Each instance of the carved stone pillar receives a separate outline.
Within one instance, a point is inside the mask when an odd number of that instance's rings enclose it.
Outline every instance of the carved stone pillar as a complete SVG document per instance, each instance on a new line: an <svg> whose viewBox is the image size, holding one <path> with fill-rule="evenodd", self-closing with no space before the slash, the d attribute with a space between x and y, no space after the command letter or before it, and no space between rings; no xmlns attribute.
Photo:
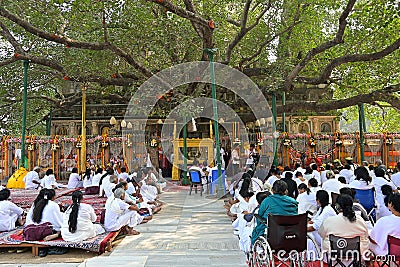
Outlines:
<svg viewBox="0 0 400 267"><path fill-rule="evenodd" d="M315 133L316 133L320 132L319 119L317 118L313 118L312 121L312 125L313 127L311 131Z"/></svg>
<svg viewBox="0 0 400 267"><path fill-rule="evenodd" d="M73 136L77 135L76 123L75 122L71 122L69 126L69 133L67 133L71 136Z"/></svg>
<svg viewBox="0 0 400 267"><path fill-rule="evenodd" d="M97 122L91 122L92 131L91 129L92 136L93 135L99 135L99 128Z"/></svg>

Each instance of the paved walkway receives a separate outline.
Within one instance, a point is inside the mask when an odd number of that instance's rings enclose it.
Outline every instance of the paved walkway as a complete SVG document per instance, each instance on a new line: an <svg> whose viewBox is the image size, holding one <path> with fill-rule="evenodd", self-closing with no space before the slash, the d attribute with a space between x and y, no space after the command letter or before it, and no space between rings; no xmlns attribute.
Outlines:
<svg viewBox="0 0 400 267"><path fill-rule="evenodd" d="M234 236L229 218L225 214L222 200L209 199L199 194L188 195L188 189L171 190L174 192L165 192L161 195L161 199L165 204L162 211L150 222L135 228L142 233L137 236L125 237L109 256L101 256L89 259L79 265L91 267L108 266L132 266L136 267L153 266L186 266L245 266L245 256L238 248L238 238Z"/></svg>

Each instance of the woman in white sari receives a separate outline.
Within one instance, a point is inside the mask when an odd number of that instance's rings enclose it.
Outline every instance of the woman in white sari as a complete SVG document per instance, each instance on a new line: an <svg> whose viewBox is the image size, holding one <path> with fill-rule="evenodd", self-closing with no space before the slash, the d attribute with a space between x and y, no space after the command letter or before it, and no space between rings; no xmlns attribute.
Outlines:
<svg viewBox="0 0 400 267"><path fill-rule="evenodd" d="M117 188L114 192L107 200L105 207L106 210L105 215L105 219L104 226L107 231L116 231L125 226L127 227L128 235L135 235L140 234L139 232L134 230L133 227L141 223L143 219L138 213L139 209L136 205L130 205L124 201L125 195L125 191L121 188Z"/></svg>
<svg viewBox="0 0 400 267"><path fill-rule="evenodd" d="M92 206L81 202L83 195L81 191L75 191L72 195L72 199L73 203L65 212L63 216L63 221L61 230L61 234L62 238L66 241L73 242L80 242L89 238L93 237L97 235L105 232L100 224L96 224L92 223L95 222L97 217Z"/></svg>
<svg viewBox="0 0 400 267"><path fill-rule="evenodd" d="M0 192L0 231L10 231L15 229L16 228L16 224L21 225L23 225L23 219L22 217L23 213L23 209L19 207L7 199L10 197L10 190L8 189L2 189Z"/></svg>

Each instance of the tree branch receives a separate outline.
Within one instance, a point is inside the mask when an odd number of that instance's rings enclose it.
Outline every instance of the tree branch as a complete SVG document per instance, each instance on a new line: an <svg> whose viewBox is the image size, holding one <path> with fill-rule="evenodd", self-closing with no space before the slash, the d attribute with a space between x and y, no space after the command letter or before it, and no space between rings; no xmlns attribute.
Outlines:
<svg viewBox="0 0 400 267"><path fill-rule="evenodd" d="M184 9L172 3L171 1L167 0L147 0L149 1L157 4L164 7L169 11L183 18L185 18L196 23L201 25L205 27L208 27L208 21L204 19L197 14L190 11Z"/></svg>
<svg viewBox="0 0 400 267"><path fill-rule="evenodd" d="M1 20L0 22L1 34L14 48L15 52L19 53L23 53L24 51L21 46L18 42L10 32L5 26L2 22Z"/></svg>
<svg viewBox="0 0 400 267"><path fill-rule="evenodd" d="M395 96L392 94L400 91L400 84L394 84L396 85L389 86L383 89L377 90L370 93L362 94L345 99L334 100L325 102L308 101L302 102L294 102L277 108L277 113L285 112L292 113L296 112L300 110L307 111L314 111L323 112L340 109L356 105L359 103L366 103L373 104L377 101L385 101L391 104L395 108L400 110L400 104L392 100Z"/></svg>
<svg viewBox="0 0 400 267"><path fill-rule="evenodd" d="M265 47L266 46L278 37L287 32L293 29L297 24L301 23L301 21L294 21L293 24L269 38L267 39L262 43L260 45L257 51L252 55L250 57L244 58L239 62L239 68L243 68L241 67L244 66L246 62L250 62L251 61L261 54L263 50Z"/></svg>
<svg viewBox="0 0 400 267"><path fill-rule="evenodd" d="M338 30L334 39L326 42L310 50L302 61L296 65L292 71L287 77L284 84L284 90L288 92L291 88L293 81L298 75L303 68L312 60L314 56L339 44L343 42L343 36L345 28L347 24L347 18L352 10L355 4L356 0L349 0L346 7L342 13L339 19L339 25Z"/></svg>
<svg viewBox="0 0 400 267"><path fill-rule="evenodd" d="M326 66L324 70L318 78L312 79L307 82L314 84L318 84L326 82L329 78L333 70L340 65L345 64L351 62L358 62L373 61L378 60L388 55L396 50L400 48L400 38L382 50L378 52L367 54L357 54L347 55L334 59Z"/></svg>

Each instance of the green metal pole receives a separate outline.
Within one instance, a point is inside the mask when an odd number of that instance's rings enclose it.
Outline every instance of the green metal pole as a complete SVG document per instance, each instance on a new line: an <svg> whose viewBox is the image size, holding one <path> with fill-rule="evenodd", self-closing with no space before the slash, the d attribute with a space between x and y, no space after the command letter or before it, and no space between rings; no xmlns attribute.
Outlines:
<svg viewBox="0 0 400 267"><path fill-rule="evenodd" d="M25 149L26 135L26 127L27 107L27 97L28 77L29 60L25 60L23 61L24 69L24 81L23 102L23 110L22 127L21 148L21 156L20 167L23 167L28 168L28 163L26 159Z"/></svg>
<svg viewBox="0 0 400 267"><path fill-rule="evenodd" d="M183 153L184 159L183 157L184 163L184 167L183 174L182 185L188 185L189 183L188 179L187 178L187 153L188 155L187 146L187 130L186 115L184 118L183 135Z"/></svg>
<svg viewBox="0 0 400 267"><path fill-rule="evenodd" d="M360 140L360 149L361 161L363 161L365 160L364 151L364 140L365 122L364 105L363 103L359 103L358 105L359 115L359 122Z"/></svg>
<svg viewBox="0 0 400 267"><path fill-rule="evenodd" d="M282 114L282 116L283 132L286 132L287 131L286 126L286 115L284 111ZM286 95L284 91L282 94L282 106L285 106L286 102Z"/></svg>
<svg viewBox="0 0 400 267"><path fill-rule="evenodd" d="M52 111L52 107L50 110L49 116L46 122L46 135L49 136L50 136L51 132L51 125L53 112Z"/></svg>
<svg viewBox="0 0 400 267"><path fill-rule="evenodd" d="M210 70L211 80L212 90L212 94L214 121L215 138L216 142L216 157L217 161L218 177L218 197L221 197L225 195L225 191L223 182L221 165L220 148L219 132L218 117L218 112L216 98L215 72L214 71L214 54L216 53L217 49L205 49L204 51L208 54L210 62Z"/></svg>
<svg viewBox="0 0 400 267"><path fill-rule="evenodd" d="M273 131L274 135L277 129L276 128L276 120L277 116L276 101L276 95L274 92L272 95L272 106L273 124ZM277 166L278 162L277 155L277 138L275 138L275 136L273 136L273 155L274 153L273 161L273 165Z"/></svg>

